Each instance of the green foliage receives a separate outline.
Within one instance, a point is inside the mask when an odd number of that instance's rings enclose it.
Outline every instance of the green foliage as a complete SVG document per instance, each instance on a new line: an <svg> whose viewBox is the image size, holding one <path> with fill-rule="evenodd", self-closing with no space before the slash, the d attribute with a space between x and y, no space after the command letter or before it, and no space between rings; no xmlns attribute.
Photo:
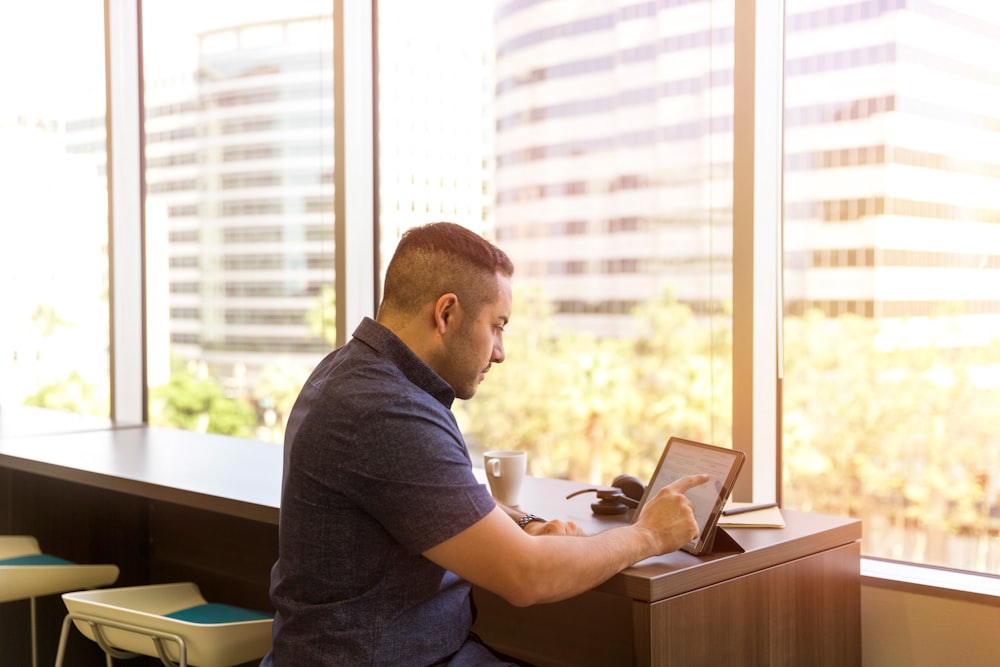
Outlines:
<svg viewBox="0 0 1000 667"><path fill-rule="evenodd" d="M188 430L244 437L252 437L257 421L256 409L246 401L226 396L222 387L216 379L209 377L196 377L184 363L174 362L169 383L151 389L150 404L150 424L174 427Z"/></svg>
<svg viewBox="0 0 1000 667"><path fill-rule="evenodd" d="M51 304L39 304L32 315L31 318L32 325L37 329L42 338L49 338L60 328L67 328L72 327L72 323L65 320L56 313L55 306Z"/></svg>
<svg viewBox="0 0 1000 667"><path fill-rule="evenodd" d="M261 377L255 388L257 401L262 410L262 421L257 430L257 438L278 443L283 442L283 436L288 417L305 380L311 372L311 368L282 362L278 362L264 368L261 372Z"/></svg>
<svg viewBox="0 0 1000 667"><path fill-rule="evenodd" d="M336 289L332 286L323 286L319 296L310 308L305 317L310 334L325 339L331 346L336 344Z"/></svg>
<svg viewBox="0 0 1000 667"><path fill-rule="evenodd" d="M783 501L786 507L863 517L867 523L865 553L950 565L945 537L960 534L989 535L996 531L989 514L1000 502L1000 443L996 429L996 406L1000 404L1000 336L987 330L975 341L955 328L953 316L893 324L846 315L831 319L814 312L785 319L782 424ZM669 434L730 445L732 417L732 329L728 313L698 318L668 290L634 311L634 337L600 339L580 332L556 330L550 298L538 285L516 286L513 317L505 335L506 361L492 369L473 400L455 403L455 412L474 456L493 448L527 450L531 474L607 484L621 471L648 478ZM217 380L176 362L169 384L151 390L151 424L280 441L287 416L309 369L277 363L263 371L253 401L228 396ZM64 381L45 386L25 401L30 405L96 415L108 415L108 400L74 372ZM325 290L310 315L316 333L333 332L333 289ZM886 530L897 536L918 531L917 552L902 554L904 538L887 538ZM38 322L58 326L57 319L40 311Z"/></svg>
<svg viewBox="0 0 1000 667"><path fill-rule="evenodd" d="M492 447L527 450L532 474L608 483L621 471L648 477L669 434L705 439L713 429L730 432L729 399L720 400L717 391L730 391L728 382L716 384L712 377L729 377L730 353L724 337L713 342L705 325L697 323L689 307L679 304L669 290L635 313L639 334L635 339L599 339L586 333L554 331L549 298L538 285L515 288L515 317L505 336L506 361L492 370L472 401L456 404L455 412L476 455Z"/></svg>
<svg viewBox="0 0 1000 667"><path fill-rule="evenodd" d="M107 417L110 413L108 396L102 393L93 385L86 382L76 371L72 371L65 380L48 384L40 388L33 394L24 399L24 405L88 415Z"/></svg>
<svg viewBox="0 0 1000 667"><path fill-rule="evenodd" d="M847 315L831 319L813 312L804 317L786 319L783 463L785 504L807 510L854 515L899 529L914 528L924 532L923 563L951 564L944 547L944 535L962 533L989 534L989 508L996 505L1000 478L990 477L1000 461L994 414L1000 399L1000 389L976 378L1000 370L1000 337L987 344L962 345L888 338L884 324ZM883 536L865 545L866 554L896 556L887 549L899 547Z"/></svg>

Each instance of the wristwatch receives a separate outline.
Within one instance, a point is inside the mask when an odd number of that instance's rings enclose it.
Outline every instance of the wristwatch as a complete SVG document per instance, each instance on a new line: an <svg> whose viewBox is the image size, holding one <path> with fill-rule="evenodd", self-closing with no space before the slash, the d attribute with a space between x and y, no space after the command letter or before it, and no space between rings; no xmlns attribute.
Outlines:
<svg viewBox="0 0 1000 667"><path fill-rule="evenodd" d="M531 513L527 513L518 520L518 524L521 529L525 529L528 523L533 521L546 522L546 520Z"/></svg>

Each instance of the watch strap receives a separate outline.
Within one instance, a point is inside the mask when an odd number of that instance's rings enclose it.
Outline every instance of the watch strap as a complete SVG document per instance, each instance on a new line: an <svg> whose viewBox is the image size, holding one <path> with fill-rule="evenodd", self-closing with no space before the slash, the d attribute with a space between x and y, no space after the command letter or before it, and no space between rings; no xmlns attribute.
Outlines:
<svg viewBox="0 0 1000 667"><path fill-rule="evenodd" d="M521 529L524 529L529 523L533 521L546 522L546 520L531 513L527 513L518 520L518 524Z"/></svg>

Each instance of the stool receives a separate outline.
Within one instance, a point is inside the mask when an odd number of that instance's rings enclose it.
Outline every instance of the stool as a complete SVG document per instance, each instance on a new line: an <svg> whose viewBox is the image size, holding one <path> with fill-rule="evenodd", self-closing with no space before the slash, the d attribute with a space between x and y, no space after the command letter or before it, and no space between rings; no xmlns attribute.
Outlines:
<svg viewBox="0 0 1000 667"><path fill-rule="evenodd" d="M118 578L119 568L111 564L88 565L75 563L42 553L37 541L33 536L13 535L2 535L0 539L0 602L30 599L32 666L37 667L36 608L35 599L42 596L111 584Z"/></svg>
<svg viewBox="0 0 1000 667"><path fill-rule="evenodd" d="M271 629L273 618L271 614L218 603L207 603L195 583L184 582L65 593L62 597L69 613L64 621L55 666L61 667L71 620L83 635L97 643L106 654L107 666L111 666L113 658L128 658L142 655L157 657L168 667L229 667L262 658L271 647Z"/></svg>

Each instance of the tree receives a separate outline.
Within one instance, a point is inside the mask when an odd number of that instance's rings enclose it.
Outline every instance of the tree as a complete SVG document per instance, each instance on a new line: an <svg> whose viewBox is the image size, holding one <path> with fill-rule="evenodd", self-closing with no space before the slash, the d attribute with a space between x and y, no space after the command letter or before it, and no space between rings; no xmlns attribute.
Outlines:
<svg viewBox="0 0 1000 667"><path fill-rule="evenodd" d="M174 361L169 383L151 389L150 424L181 428L187 430L245 437L252 437L257 421L256 409L249 403L239 399L226 397L218 381L203 374L195 376L184 362Z"/></svg>
<svg viewBox="0 0 1000 667"><path fill-rule="evenodd" d="M66 380L51 383L39 388L35 393L28 396L24 399L24 405L64 411L80 414L102 416L106 417L109 413L109 407L108 396L93 385L86 382L81 375L74 370L69 375Z"/></svg>
<svg viewBox="0 0 1000 667"><path fill-rule="evenodd" d="M336 289L332 286L326 285L321 288L319 296L315 300L305 316L309 331L312 335L323 338L332 346L336 344L337 333L336 326Z"/></svg>
<svg viewBox="0 0 1000 667"><path fill-rule="evenodd" d="M714 412L710 377L717 363L729 363L712 357L709 329L695 320L689 308L679 303L668 291L635 313L641 333L637 339L600 339L587 334L554 330L551 301L539 285L515 288L515 316L505 336L506 361L490 373L474 400L456 405L456 413L475 452L496 448L527 450L532 474L608 483L622 471L648 478L670 434L702 434L691 425L713 420Z"/></svg>
<svg viewBox="0 0 1000 667"><path fill-rule="evenodd" d="M972 531L985 537L989 530L990 492L998 482L989 480L990 465L1000 461L1000 443L996 443L992 414L1000 396L997 387L976 383L977 370L986 369L1000 357L1000 341L974 345L890 337L886 323L849 316L830 319L814 312L800 318L786 318L785 329L784 436L783 441L784 497L789 507L862 517L869 525L885 528L866 531L865 553L943 564L955 564L945 553L949 536ZM921 323L902 323L903 331Z"/></svg>

